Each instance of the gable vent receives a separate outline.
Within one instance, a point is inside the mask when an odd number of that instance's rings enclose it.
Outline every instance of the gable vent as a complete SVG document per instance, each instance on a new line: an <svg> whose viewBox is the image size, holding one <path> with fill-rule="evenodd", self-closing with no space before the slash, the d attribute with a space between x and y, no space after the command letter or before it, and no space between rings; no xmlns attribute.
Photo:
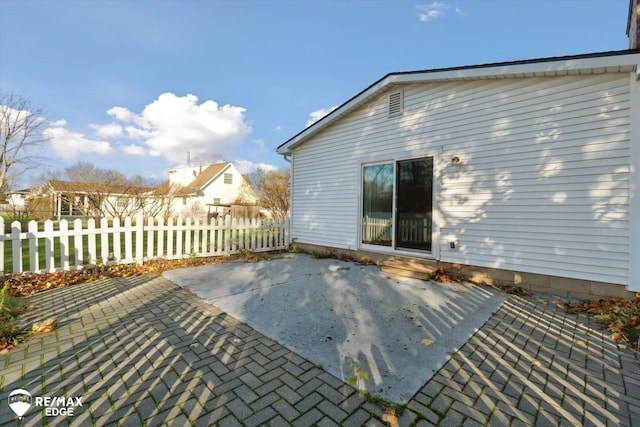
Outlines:
<svg viewBox="0 0 640 427"><path fill-rule="evenodd" d="M389 117L396 116L402 114L403 110L403 91L400 91L389 94L388 101L388 113Z"/></svg>

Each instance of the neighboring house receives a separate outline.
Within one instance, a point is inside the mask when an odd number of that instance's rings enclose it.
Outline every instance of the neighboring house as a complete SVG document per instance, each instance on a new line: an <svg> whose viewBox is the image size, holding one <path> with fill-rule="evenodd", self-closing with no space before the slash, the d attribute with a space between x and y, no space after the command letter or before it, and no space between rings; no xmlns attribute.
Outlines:
<svg viewBox="0 0 640 427"><path fill-rule="evenodd" d="M65 218L84 217L99 210L111 217L120 216L126 216L131 212L137 211L141 204L153 189L140 187L110 185L106 183L93 184L89 185L83 183L60 180L49 180L45 185L36 191L41 195L49 198L51 216L58 220ZM99 209L93 208L100 205Z"/></svg>
<svg viewBox="0 0 640 427"><path fill-rule="evenodd" d="M387 262L394 258L433 267L438 265L486 280L570 296L625 295L640 289L640 49L432 70L388 74L276 149L291 162L291 239L306 249L331 248Z"/></svg>
<svg viewBox="0 0 640 427"><path fill-rule="evenodd" d="M26 202L30 194L31 190L29 189L20 189L13 191L7 192L6 197L6 204L3 205L3 210L8 211L22 211L26 210Z"/></svg>
<svg viewBox="0 0 640 427"><path fill-rule="evenodd" d="M177 192L172 207L173 213L187 215L194 214L201 216L206 213L210 216L230 212L234 205L255 205L256 199L251 189L251 185L247 177L242 175L232 163L220 163L206 166L192 166L176 168L169 171L169 184L181 186L181 190Z"/></svg>
<svg viewBox="0 0 640 427"><path fill-rule="evenodd" d="M201 167L181 167L169 171L169 180L153 188L130 186L118 186L105 183L89 185L83 183L58 180L50 180L33 194L32 198L48 199L48 215L57 219L87 216L94 211L101 213L97 216L118 217L122 218L142 213L146 216L193 216L204 217L232 211L234 215L249 216L256 216L257 207L248 205L255 205L256 198L253 194L249 181L229 162ZM101 209L91 209L95 205Z"/></svg>

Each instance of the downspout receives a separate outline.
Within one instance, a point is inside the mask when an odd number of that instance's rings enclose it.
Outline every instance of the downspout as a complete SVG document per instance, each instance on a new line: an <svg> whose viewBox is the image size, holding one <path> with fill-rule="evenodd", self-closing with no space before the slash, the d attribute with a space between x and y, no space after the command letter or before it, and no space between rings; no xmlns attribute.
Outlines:
<svg viewBox="0 0 640 427"><path fill-rule="evenodd" d="M290 202L289 213L289 222L288 227L289 241L289 245L291 244L292 232L292 227L293 217L292 213L293 207L293 182L294 178L293 169L293 156L290 154L283 154L284 160L290 164L290 170L289 193L289 198Z"/></svg>
<svg viewBox="0 0 640 427"><path fill-rule="evenodd" d="M630 79L629 83L630 91L630 116L629 133L630 153L629 157L630 161L630 188L629 211L629 250L628 291L640 292L640 266L636 260L640 259L640 121L632 119L640 110L640 64L637 64L634 72L630 73Z"/></svg>

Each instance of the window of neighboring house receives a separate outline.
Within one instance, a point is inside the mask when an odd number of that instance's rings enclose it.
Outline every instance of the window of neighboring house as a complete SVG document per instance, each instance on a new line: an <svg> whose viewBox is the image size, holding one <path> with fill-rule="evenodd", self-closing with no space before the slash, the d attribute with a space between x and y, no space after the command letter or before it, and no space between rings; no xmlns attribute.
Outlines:
<svg viewBox="0 0 640 427"><path fill-rule="evenodd" d="M224 176L224 183L227 184L232 184L233 182L233 174L229 173L225 173Z"/></svg>
<svg viewBox="0 0 640 427"><path fill-rule="evenodd" d="M214 205L219 205L221 203L221 199L219 198L214 198L213 201Z"/></svg>
<svg viewBox="0 0 640 427"><path fill-rule="evenodd" d="M128 203L128 202L127 198L123 197L118 197L117 200L117 206L121 208L126 207Z"/></svg>
<svg viewBox="0 0 640 427"><path fill-rule="evenodd" d="M184 197L182 198L183 206L185 206L187 205L187 197Z"/></svg>

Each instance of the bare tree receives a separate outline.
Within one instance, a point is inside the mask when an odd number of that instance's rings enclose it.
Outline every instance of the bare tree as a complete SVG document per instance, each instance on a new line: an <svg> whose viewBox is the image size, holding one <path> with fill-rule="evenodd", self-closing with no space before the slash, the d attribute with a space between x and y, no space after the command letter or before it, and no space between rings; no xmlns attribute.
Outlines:
<svg viewBox="0 0 640 427"><path fill-rule="evenodd" d="M142 186L151 190L141 195L142 208L141 212L146 219L150 217L154 218L161 217L166 221L173 213L171 209L173 202L182 188L182 186L175 183L171 183L168 180L158 185L149 184Z"/></svg>
<svg viewBox="0 0 640 427"><path fill-rule="evenodd" d="M260 206L271 212L274 217L279 218L283 218L288 214L290 205L289 189L290 175L290 168L279 171L266 171L260 168L251 175L251 181Z"/></svg>
<svg viewBox="0 0 640 427"><path fill-rule="evenodd" d="M43 116L43 108L34 108L29 100L19 95L0 92L0 133L2 146L0 150L0 190L5 192L11 179L23 172L38 166L38 161L43 157L38 156L35 150L44 140L41 133L41 128L46 122Z"/></svg>

